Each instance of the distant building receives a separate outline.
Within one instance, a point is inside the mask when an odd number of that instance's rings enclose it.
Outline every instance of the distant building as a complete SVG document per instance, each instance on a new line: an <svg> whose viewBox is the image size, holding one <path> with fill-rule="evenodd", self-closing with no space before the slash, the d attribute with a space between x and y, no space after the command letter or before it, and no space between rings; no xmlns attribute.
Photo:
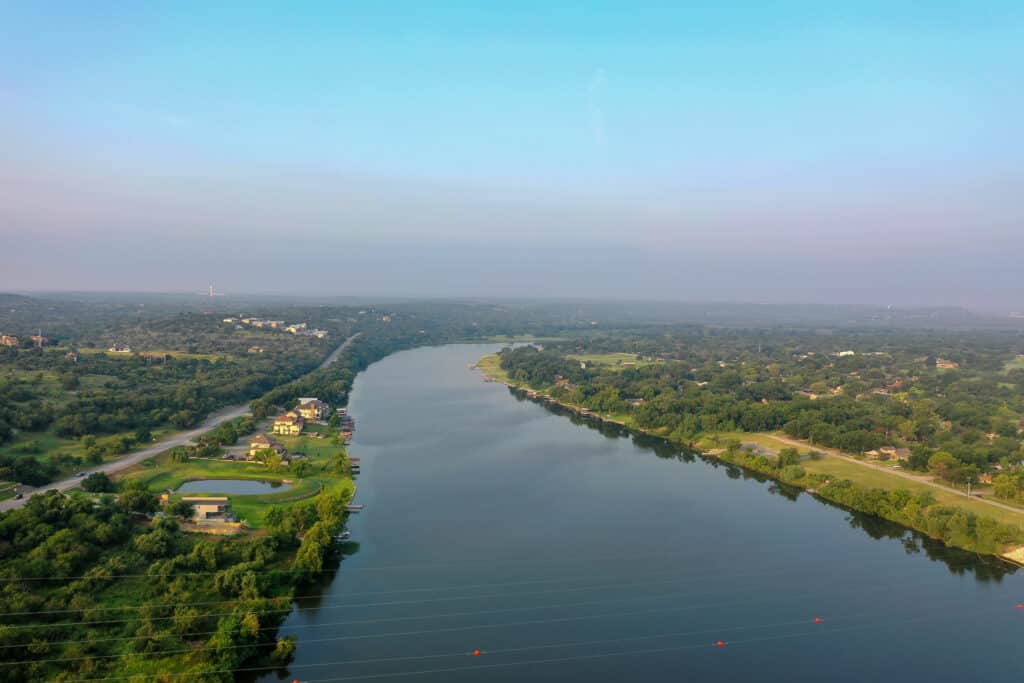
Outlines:
<svg viewBox="0 0 1024 683"><path fill-rule="evenodd" d="M18 337L13 335L2 335L0 338L0 345L8 347L18 347L20 344Z"/></svg>
<svg viewBox="0 0 1024 683"><path fill-rule="evenodd" d="M197 497L183 497L181 500L192 505L194 510L193 521L230 521L232 517L230 510L229 499L225 497L195 496Z"/></svg>
<svg viewBox="0 0 1024 683"><path fill-rule="evenodd" d="M329 414L329 406L324 402L312 397L299 398L297 410L300 416L306 420L313 421L323 420L327 418Z"/></svg>
<svg viewBox="0 0 1024 683"><path fill-rule="evenodd" d="M851 350L844 350L846 351L841 351L835 354L836 356L841 357L846 357L853 356L855 355L855 351Z"/></svg>
<svg viewBox="0 0 1024 683"><path fill-rule="evenodd" d="M264 348L260 346L252 346L248 348L248 353L257 354L264 353Z"/></svg>
<svg viewBox="0 0 1024 683"><path fill-rule="evenodd" d="M953 361L948 359L936 358L936 368L941 369L956 369L960 367L958 362Z"/></svg>
<svg viewBox="0 0 1024 683"><path fill-rule="evenodd" d="M49 339L41 335L31 335L30 339L36 347L41 347L46 345L49 343Z"/></svg>
<svg viewBox="0 0 1024 683"><path fill-rule="evenodd" d="M79 359L79 352L75 350L69 350L65 355L65 359L76 363Z"/></svg>
<svg viewBox="0 0 1024 683"><path fill-rule="evenodd" d="M273 434L293 436L301 434L304 426L304 420L302 416L294 412L288 412L275 419L272 430Z"/></svg>
<svg viewBox="0 0 1024 683"><path fill-rule="evenodd" d="M131 353L132 350L130 346L126 344L114 344L113 346L109 347L108 351L112 353Z"/></svg>
<svg viewBox="0 0 1024 683"><path fill-rule="evenodd" d="M223 323L229 324L233 324L237 322L238 320L237 318L233 317L227 317L223 319Z"/></svg>

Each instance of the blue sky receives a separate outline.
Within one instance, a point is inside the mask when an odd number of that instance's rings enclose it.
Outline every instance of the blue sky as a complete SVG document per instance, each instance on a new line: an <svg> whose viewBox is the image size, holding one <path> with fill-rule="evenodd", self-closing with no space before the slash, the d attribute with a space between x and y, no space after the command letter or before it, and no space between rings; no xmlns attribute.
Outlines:
<svg viewBox="0 0 1024 683"><path fill-rule="evenodd" d="M1024 245L1024 134L1024 4L1011 2L560 3L281 3L107 3L0 4L0 147L0 235L23 256L0 270L0 288L189 289L214 278L230 290L291 291L299 274L338 294L497 294L807 301L821 299L886 303L946 303L1015 308L1024 293L1012 254ZM352 255L338 272L308 272L319 256L309 250ZM395 251L418 254L415 270L383 273L379 266ZM805 286L795 273L831 281L827 290ZM671 269L685 263L687 273L650 278L649 268ZM287 239L304 246L300 254L268 246ZM149 253L176 255L174 268Z"/></svg>

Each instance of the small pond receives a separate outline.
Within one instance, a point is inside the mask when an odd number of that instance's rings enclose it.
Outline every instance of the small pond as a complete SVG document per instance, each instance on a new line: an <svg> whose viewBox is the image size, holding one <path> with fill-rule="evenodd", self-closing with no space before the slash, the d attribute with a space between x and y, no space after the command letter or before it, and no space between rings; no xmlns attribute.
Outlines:
<svg viewBox="0 0 1024 683"><path fill-rule="evenodd" d="M195 480L186 482L177 489L176 493L216 493L242 495L252 495L284 491L290 489L291 485L276 481L224 479L212 479L210 480Z"/></svg>

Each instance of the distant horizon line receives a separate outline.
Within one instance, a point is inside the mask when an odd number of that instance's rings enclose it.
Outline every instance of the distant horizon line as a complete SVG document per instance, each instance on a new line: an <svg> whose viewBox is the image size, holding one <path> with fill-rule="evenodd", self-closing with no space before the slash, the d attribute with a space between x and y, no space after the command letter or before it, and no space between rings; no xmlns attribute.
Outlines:
<svg viewBox="0 0 1024 683"><path fill-rule="evenodd" d="M859 302L760 301L731 299L698 299L636 298L560 296L461 295L447 294L430 295L416 294L354 294L328 293L315 295L276 291L246 291L230 292L218 291L212 296L207 292L187 290L129 290L107 289L0 289L0 295L7 294L24 296L65 294L170 296L193 297L197 300L216 300L222 304L234 297L273 297L311 301L321 301L329 299L345 299L394 303L405 301L416 302L433 301L456 302L517 302L651 304L756 306L771 307L818 307L857 308L898 311L957 310L983 316L1014 317L1018 311L1006 309L980 310L957 304L886 304Z"/></svg>

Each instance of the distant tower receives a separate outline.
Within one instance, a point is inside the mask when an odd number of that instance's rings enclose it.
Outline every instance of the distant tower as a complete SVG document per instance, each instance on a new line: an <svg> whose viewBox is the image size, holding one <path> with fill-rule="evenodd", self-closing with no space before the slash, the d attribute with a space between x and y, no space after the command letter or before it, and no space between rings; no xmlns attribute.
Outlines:
<svg viewBox="0 0 1024 683"><path fill-rule="evenodd" d="M214 287L215 286L211 283L209 286L209 295L211 298L214 297L215 292Z"/></svg>

